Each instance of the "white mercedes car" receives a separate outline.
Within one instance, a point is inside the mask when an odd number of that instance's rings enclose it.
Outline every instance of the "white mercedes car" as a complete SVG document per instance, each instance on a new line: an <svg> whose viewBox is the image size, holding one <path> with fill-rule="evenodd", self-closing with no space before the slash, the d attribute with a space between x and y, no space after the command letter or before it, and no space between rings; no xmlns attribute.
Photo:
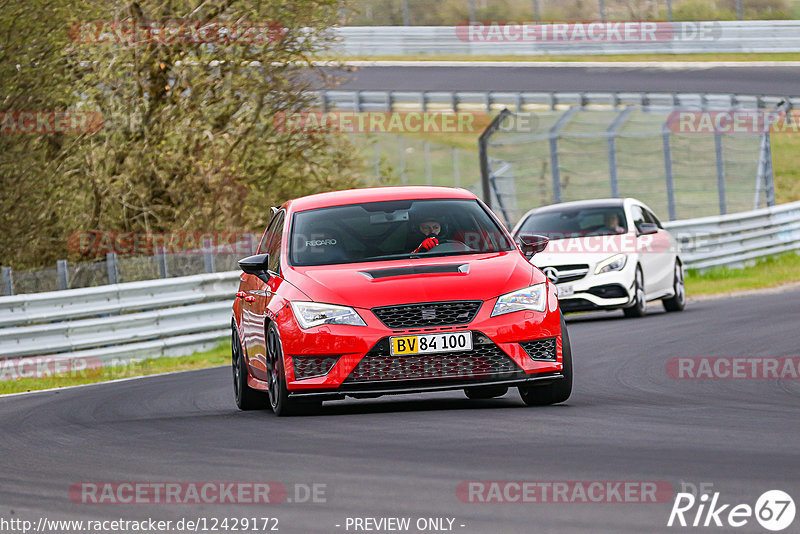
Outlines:
<svg viewBox="0 0 800 534"><path fill-rule="evenodd" d="M560 308L565 312L622 309L626 317L640 317L646 314L647 302L661 299L666 311L682 311L685 306L684 272L677 241L664 229L655 214L643 203L632 198L567 202L534 209L525 214L513 229L513 235L517 240L534 241L536 235L544 235L550 239L545 251L534 255L531 261L557 286Z"/></svg>

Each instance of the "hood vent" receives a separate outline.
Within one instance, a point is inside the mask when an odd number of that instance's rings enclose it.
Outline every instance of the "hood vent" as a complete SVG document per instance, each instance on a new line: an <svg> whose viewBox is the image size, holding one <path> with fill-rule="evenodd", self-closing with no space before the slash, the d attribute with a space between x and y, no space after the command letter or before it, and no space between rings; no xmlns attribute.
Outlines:
<svg viewBox="0 0 800 534"><path fill-rule="evenodd" d="M412 266L408 267L379 269L367 271L358 271L371 279L378 279L392 277L413 275L428 274L456 273L465 274L469 272L469 264L446 264L444 265Z"/></svg>

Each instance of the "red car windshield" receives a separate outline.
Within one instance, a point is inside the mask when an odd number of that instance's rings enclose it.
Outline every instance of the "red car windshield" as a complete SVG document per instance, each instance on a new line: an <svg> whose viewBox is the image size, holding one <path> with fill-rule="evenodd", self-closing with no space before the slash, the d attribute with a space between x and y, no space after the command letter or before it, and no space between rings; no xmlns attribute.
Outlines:
<svg viewBox="0 0 800 534"><path fill-rule="evenodd" d="M294 215L292 223L289 261L294 266L306 266L390 260L414 257L470 254L513 250L515 245L504 231L476 200L464 199L430 199L375 202L331 207L299 212ZM428 238L435 238L436 245L426 249L422 244Z"/></svg>

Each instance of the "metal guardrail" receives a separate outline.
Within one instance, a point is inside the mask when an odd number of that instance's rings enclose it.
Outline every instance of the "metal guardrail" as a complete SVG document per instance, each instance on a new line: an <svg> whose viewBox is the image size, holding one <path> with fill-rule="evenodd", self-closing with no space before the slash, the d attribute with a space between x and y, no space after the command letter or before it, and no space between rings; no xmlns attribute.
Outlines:
<svg viewBox="0 0 800 534"><path fill-rule="evenodd" d="M561 37L556 34L556 40L535 39L532 31L529 37L523 38L520 30L514 27L506 29L502 21L496 21L500 30L492 34L484 33L484 41L474 33L471 37L468 28L461 26L384 26L342 27L334 30L340 41L335 49L347 55L366 56L388 56L446 54L469 55L539 55L668 54L695 53L751 53L800 52L800 20L778 20L773 21L742 21L633 23L642 27L630 38L622 35L618 38L612 33L608 40L590 40L590 23L576 23L585 30L583 36L570 30ZM653 39L641 34L641 29L653 28L644 24L654 24ZM486 26L492 25L492 21L485 21Z"/></svg>
<svg viewBox="0 0 800 534"><path fill-rule="evenodd" d="M6 297L0 297L0 364L6 359L30 357L83 358L101 362L142 357L185 354L209 348L221 338L229 335L232 297L237 288L240 272L229 272L184 277Z"/></svg>
<svg viewBox="0 0 800 534"><path fill-rule="evenodd" d="M240 272L221 273L7 297L0 297L0 371L8 359L43 357L68 360L83 358L106 363L148 357L185 354L209 348L221 338L229 335L231 300L236 289ZM705 269L716 266L737 266L761 257L789 251L800 251L800 201L778 206L735 214L671 222L664 225L680 242L684 260L688 268Z"/></svg>
<svg viewBox="0 0 800 534"><path fill-rule="evenodd" d="M791 108L800 107L800 96L790 97L759 95L696 93L642 92L619 91L605 92L455 91L340 91L329 90L316 92L320 107L325 110L335 109L349 111L449 110L457 111L481 109L485 111L498 111L506 107L517 112L540 108L555 110L576 106L580 107L595 106L618 109L628 106L640 106L644 109L730 110L737 109L772 110L783 101Z"/></svg>
<svg viewBox="0 0 800 534"><path fill-rule="evenodd" d="M672 233L680 243L681 251L686 267L704 270L717 266L740 267L759 258L792 251L800 251L800 201L741 213L664 223L664 227Z"/></svg>

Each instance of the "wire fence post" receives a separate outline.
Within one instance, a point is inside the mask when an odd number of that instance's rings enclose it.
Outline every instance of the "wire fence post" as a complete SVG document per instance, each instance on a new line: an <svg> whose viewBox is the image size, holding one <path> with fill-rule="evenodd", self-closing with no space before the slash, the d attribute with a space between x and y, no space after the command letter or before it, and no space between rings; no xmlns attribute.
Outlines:
<svg viewBox="0 0 800 534"><path fill-rule="evenodd" d="M108 279L108 284L115 284L119 283L119 274L118 269L117 254L114 252L110 252L106 254L106 263Z"/></svg>
<svg viewBox="0 0 800 534"><path fill-rule="evenodd" d="M454 187L461 187L461 182L459 164L459 159L458 150L456 147L452 147L452 163L454 178Z"/></svg>
<svg viewBox="0 0 800 534"><path fill-rule="evenodd" d="M769 132L765 131L761 136L757 173L754 203L753 209L758 209L760 202L760 195L763 188L767 207L775 205L774 182L771 152L771 140Z"/></svg>
<svg viewBox="0 0 800 534"><path fill-rule="evenodd" d="M11 267L3 266L1 270L3 293L3 295L7 296L14 295L14 291L13 272Z"/></svg>
<svg viewBox="0 0 800 534"><path fill-rule="evenodd" d="M674 193L673 176L671 157L670 138L670 131L665 124L663 128L662 137L663 150L665 170L665 174L668 208L669 218L671 221L676 219L676 213Z"/></svg>
<svg viewBox="0 0 800 534"><path fill-rule="evenodd" d="M491 137L500 126L502 122L511 112L505 107L490 123L480 136L478 142L483 202L491 209L492 205L490 182L490 171L488 153L488 144Z"/></svg>
<svg viewBox="0 0 800 534"><path fill-rule="evenodd" d="M606 131L608 135L609 171L611 194L614 199L619 197L616 155L616 135L635 108L629 106L620 112Z"/></svg>
<svg viewBox="0 0 800 534"><path fill-rule="evenodd" d="M423 144L424 154L425 167L426 185L432 185L432 167L430 147L430 142L426 140Z"/></svg>
<svg viewBox="0 0 800 534"><path fill-rule="evenodd" d="M404 136L400 135L398 138L398 145L400 156L400 170L401 184L406 185L408 181L406 171L407 164L406 157L407 159L406 148L406 141Z"/></svg>
<svg viewBox="0 0 800 534"><path fill-rule="evenodd" d="M716 159L717 180L719 204L719 212L721 216L727 213L725 183L724 166L721 133L717 132L714 135Z"/></svg>
<svg viewBox="0 0 800 534"><path fill-rule="evenodd" d="M373 145L374 155L375 156L374 163L376 178L377 183L381 183L382 179L382 176L380 168L380 154L377 143Z"/></svg>
<svg viewBox="0 0 800 534"><path fill-rule="evenodd" d="M573 106L563 114L555 123L549 131L549 148L552 178L553 196L553 203L561 203L561 186L557 140L561 130L564 128L574 115L579 110L579 106Z"/></svg>
<svg viewBox="0 0 800 534"><path fill-rule="evenodd" d="M57 286L58 290L64 290L68 289L69 285L68 278L68 269L67 260L57 260Z"/></svg>
<svg viewBox="0 0 800 534"><path fill-rule="evenodd" d="M541 20L541 16L540 9L539 0L532 0L533 4L533 11L534 19L537 23L542 21Z"/></svg>
<svg viewBox="0 0 800 534"><path fill-rule="evenodd" d="M766 139L766 161L765 159L766 167L766 171L764 175L765 181L765 186L766 202L767 206L775 206L776 203L774 187L774 181L771 152L771 143L770 132L765 133Z"/></svg>

